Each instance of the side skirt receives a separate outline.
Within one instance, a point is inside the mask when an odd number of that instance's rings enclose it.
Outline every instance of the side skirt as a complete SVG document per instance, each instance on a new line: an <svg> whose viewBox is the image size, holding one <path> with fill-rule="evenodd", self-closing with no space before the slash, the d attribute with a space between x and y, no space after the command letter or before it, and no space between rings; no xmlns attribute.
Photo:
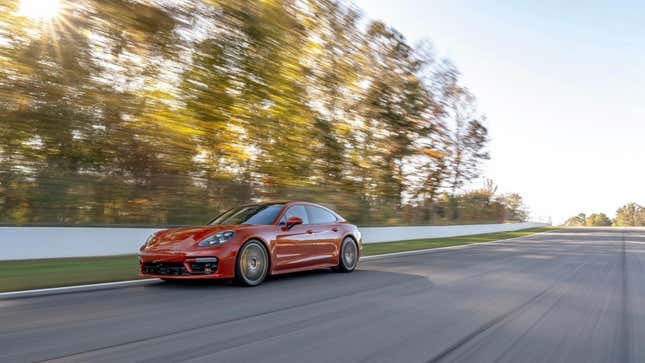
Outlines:
<svg viewBox="0 0 645 363"><path fill-rule="evenodd" d="M307 271L314 270L329 268L337 266L337 264L334 264L327 263L323 264L315 265L305 267L288 269L281 270L275 271L271 271L271 275L277 275L290 273Z"/></svg>

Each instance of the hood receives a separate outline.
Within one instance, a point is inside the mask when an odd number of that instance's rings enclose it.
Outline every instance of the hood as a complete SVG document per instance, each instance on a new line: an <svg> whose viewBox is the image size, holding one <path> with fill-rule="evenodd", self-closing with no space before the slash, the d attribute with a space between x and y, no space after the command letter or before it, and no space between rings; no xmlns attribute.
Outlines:
<svg viewBox="0 0 645 363"><path fill-rule="evenodd" d="M157 232L147 246L146 251L155 250L167 250L176 251L189 249L197 246L200 241L210 235L220 231L231 230L238 230L245 227L240 225L214 225L212 226L200 226L176 228L164 230Z"/></svg>

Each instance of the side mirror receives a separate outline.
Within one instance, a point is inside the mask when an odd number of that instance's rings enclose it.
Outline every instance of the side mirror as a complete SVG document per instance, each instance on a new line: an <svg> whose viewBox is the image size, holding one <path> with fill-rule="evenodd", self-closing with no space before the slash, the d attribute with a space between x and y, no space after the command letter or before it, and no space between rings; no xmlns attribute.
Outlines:
<svg viewBox="0 0 645 363"><path fill-rule="evenodd" d="M303 222L302 218L295 216L291 216L293 217L288 218L286 224L286 228L287 230L292 228L294 226L300 224L304 223Z"/></svg>

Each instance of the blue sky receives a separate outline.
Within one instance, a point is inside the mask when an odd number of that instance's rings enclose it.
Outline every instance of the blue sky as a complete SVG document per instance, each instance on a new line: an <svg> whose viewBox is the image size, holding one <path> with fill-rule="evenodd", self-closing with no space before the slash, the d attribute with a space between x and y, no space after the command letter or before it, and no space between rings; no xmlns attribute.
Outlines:
<svg viewBox="0 0 645 363"><path fill-rule="evenodd" d="M462 81L477 97L480 111L487 115L491 139L490 149L492 158L485 167L485 176L496 180L501 192L518 192L523 195L534 217L552 217L556 224L579 212L603 212L613 217L618 206L631 201L645 204L645 1L548 1L372 0L355 0L368 19L380 19L402 32L413 44L422 40L431 40L439 56L450 58L462 73Z"/></svg>

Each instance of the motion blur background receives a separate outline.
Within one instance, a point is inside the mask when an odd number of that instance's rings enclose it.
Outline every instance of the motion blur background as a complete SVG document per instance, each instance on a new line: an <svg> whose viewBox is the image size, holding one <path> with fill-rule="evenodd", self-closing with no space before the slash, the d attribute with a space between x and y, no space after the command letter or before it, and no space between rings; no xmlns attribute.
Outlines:
<svg viewBox="0 0 645 363"><path fill-rule="evenodd" d="M459 72L450 61L435 57L430 44L410 45L397 30L381 22L366 20L351 2L328 0L204 1L73 1L1 0L0 9L0 224L134 224L157 225L204 223L220 211L242 203L261 200L302 199L329 205L357 224L443 224L524 221L528 216L520 194L498 194L493 180L479 180L482 161L489 160L487 118L477 109L475 96L461 84Z"/></svg>

